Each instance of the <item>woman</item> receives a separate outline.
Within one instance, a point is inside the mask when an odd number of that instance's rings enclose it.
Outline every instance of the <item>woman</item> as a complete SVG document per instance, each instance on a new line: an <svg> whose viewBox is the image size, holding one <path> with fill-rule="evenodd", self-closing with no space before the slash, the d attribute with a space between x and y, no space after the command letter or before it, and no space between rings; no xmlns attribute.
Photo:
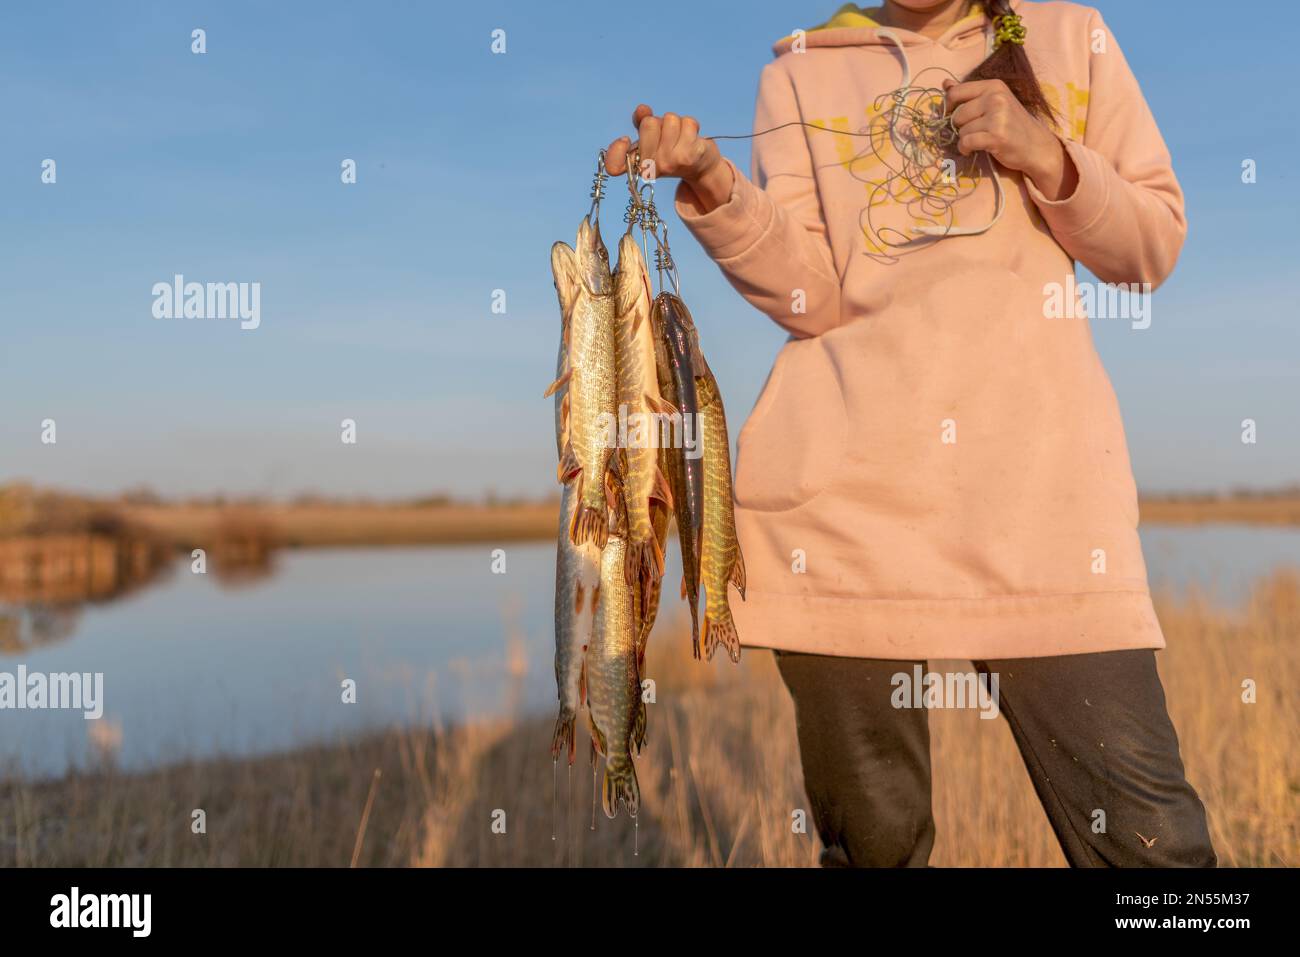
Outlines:
<svg viewBox="0 0 1300 957"><path fill-rule="evenodd" d="M677 213L741 295L791 333L738 441L736 516L749 578L747 601L732 603L744 643L772 648L795 704L806 786L828 865L925 865L933 843L927 711L898 689L926 659L972 659L997 696L1066 857L1075 866L1214 866L1203 806L1186 780L1152 652L1165 644L1151 603L1138 535L1136 494L1114 394L1093 347L1087 318L1058 308L1079 261L1104 282L1158 285L1171 272L1186 232L1182 197L1165 145L1122 53L1095 10L1073 4L988 0L888 0L878 9L843 8L827 25L780 40L759 81L751 180L731 165L691 117L636 108L637 150L658 177L679 177ZM606 151L610 173L624 172L632 141L623 136ZM922 87L941 88L937 113L928 110Z"/></svg>

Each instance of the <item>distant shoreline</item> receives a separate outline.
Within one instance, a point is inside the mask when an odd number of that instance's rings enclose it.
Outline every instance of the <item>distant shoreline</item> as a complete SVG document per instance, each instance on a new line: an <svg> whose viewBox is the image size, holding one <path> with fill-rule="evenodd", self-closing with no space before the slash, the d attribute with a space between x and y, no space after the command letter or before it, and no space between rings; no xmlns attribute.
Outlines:
<svg viewBox="0 0 1300 957"><path fill-rule="evenodd" d="M1300 526L1300 493L1272 495L1218 497L1204 496L1179 496L1143 497L1139 503L1141 525L1175 525L1230 524L1261 526Z"/></svg>
<svg viewBox="0 0 1300 957"><path fill-rule="evenodd" d="M447 504L434 506L326 504L296 505L123 505L120 511L130 521L149 530L174 547L184 549L199 547L216 537L231 515L237 515L241 522L258 526L274 548L451 544L554 540L559 518L557 502L504 505Z"/></svg>
<svg viewBox="0 0 1300 957"><path fill-rule="evenodd" d="M114 540L145 539L164 549L187 552L200 547L219 554L227 565L257 566L276 550L327 547L434 545L554 541L558 524L559 499L479 503L439 499L396 503L317 500L285 502L251 501L172 502L95 499L64 493L0 490L0 540L16 557L51 548L50 536L103 537ZM1173 526L1233 524L1261 527L1300 527L1300 490L1284 489L1273 492L1213 494L1172 494L1144 496L1140 501L1141 524Z"/></svg>
<svg viewBox="0 0 1300 957"><path fill-rule="evenodd" d="M280 548L461 544L555 540L558 522L558 502L499 505L450 504L433 506L332 504L200 505L123 505L120 511L130 522L150 530L176 549L190 549L212 540L232 515L262 528L270 546ZM1300 496L1268 498L1147 498L1139 502L1142 525L1190 525L1223 523L1265 526L1300 526Z"/></svg>
<svg viewBox="0 0 1300 957"><path fill-rule="evenodd" d="M277 546L294 548L349 545L458 544L498 541L543 541L555 538L558 520L558 502L503 505L448 504L435 506L326 504L294 505L197 506L193 505L122 506L124 515L157 533L179 548L210 537L224 516L234 512L266 523ZM1182 525L1224 523L1275 526L1300 526L1300 495L1254 498L1146 497L1139 502L1142 525Z"/></svg>

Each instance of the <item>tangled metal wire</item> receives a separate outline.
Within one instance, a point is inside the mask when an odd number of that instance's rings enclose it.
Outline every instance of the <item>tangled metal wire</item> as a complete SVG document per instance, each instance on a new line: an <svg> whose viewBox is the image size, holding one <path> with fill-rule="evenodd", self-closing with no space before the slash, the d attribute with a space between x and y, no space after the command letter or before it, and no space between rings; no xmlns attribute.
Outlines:
<svg viewBox="0 0 1300 957"><path fill-rule="evenodd" d="M796 125L836 135L867 139L865 147L840 163L852 177L868 187L868 201L859 214L859 224L867 243L866 255L883 262L893 262L906 253L913 252L955 232L955 204L975 191L982 179L981 153L963 157L957 149L959 133L946 108L946 95L943 88L910 82L875 98L870 122L854 132L802 121L794 121L746 135L711 136L711 140L749 139ZM908 223L906 230L890 223L899 222L899 209ZM956 80L956 76L940 68L929 68L947 75Z"/></svg>

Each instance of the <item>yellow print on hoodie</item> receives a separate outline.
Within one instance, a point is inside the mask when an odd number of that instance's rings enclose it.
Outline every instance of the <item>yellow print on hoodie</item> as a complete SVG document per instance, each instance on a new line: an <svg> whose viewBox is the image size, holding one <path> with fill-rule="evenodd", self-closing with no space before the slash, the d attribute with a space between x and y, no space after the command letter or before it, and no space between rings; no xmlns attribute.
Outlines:
<svg viewBox="0 0 1300 957"><path fill-rule="evenodd" d="M867 199L862 218L862 233L865 250L872 255L891 256L891 246L900 245L912 236L911 227L940 225L950 228L960 225L955 203L941 210L913 183L898 174L905 160L893 145L883 118L888 108L886 100L865 108L866 122L857 130L850 130L848 117L816 118L808 122L831 131L839 166L861 183ZM937 166L931 182L944 194L958 200L973 192L980 181L976 164L957 155L951 175ZM867 131L877 134L869 138L852 134ZM881 233L888 233L888 241L881 242ZM810 129L812 137L826 135Z"/></svg>

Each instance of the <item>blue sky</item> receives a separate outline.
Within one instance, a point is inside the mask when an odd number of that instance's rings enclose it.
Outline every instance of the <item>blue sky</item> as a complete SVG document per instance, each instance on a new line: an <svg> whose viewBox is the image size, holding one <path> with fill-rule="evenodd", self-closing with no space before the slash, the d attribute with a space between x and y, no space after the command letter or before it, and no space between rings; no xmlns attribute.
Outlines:
<svg viewBox="0 0 1300 957"><path fill-rule="evenodd" d="M540 397L552 373L558 321L547 257L551 242L571 237L584 210L595 150L626 129L636 102L697 115L706 133L748 133L758 73L776 37L825 19L837 4L763 0L740 4L434 3L15 3L0 10L0 262L0 476L106 492L146 483L168 494L324 492L384 496L430 492L534 494L551 490L554 458L550 403ZM1225 8L1208 2L1097 0L1139 78L1169 144L1187 197L1191 232L1176 274L1155 297L1153 328L1138 333L1117 322L1094 322L1094 335L1120 397L1139 485L1150 490L1267 486L1300 481L1300 320L1295 297L1298 139L1291 94L1296 33L1289 4L1260 2L1236 12L1259 24L1217 29ZM738 431L785 336L741 300L669 213L685 289ZM150 288L178 273L199 281L261 282L262 327L249 333L230 323L154 321ZM1240 443L1240 421L1259 421L1259 444ZM358 184L339 184L342 159L357 160ZM339 442L341 419L357 420L358 444ZM57 421L58 445L40 444L40 421ZM750 147L742 140L723 149L746 170ZM1240 183L1242 159L1257 160L1258 184ZM489 53L492 29L506 29L507 54ZM189 52L193 28L207 30L207 54ZM57 160L57 185L39 182L43 159ZM492 290L506 290L507 314L490 312Z"/></svg>

